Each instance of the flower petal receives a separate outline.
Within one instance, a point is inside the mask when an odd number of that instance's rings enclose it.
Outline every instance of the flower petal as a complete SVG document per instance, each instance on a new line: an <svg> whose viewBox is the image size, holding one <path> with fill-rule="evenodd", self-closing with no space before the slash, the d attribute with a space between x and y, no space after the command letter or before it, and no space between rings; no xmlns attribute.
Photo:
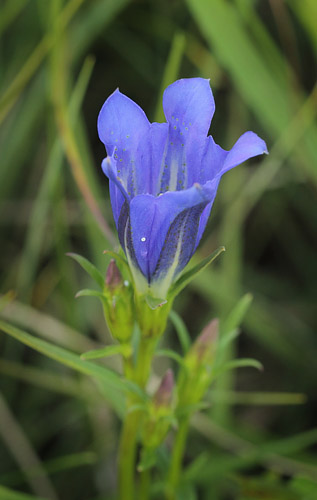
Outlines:
<svg viewBox="0 0 317 500"><path fill-rule="evenodd" d="M205 230L210 214L213 204L215 197L216 197L217 187L215 187L215 191L214 196L210 203L207 204L202 213L199 221L199 225L197 233L194 251L195 252L199 244Z"/></svg>
<svg viewBox="0 0 317 500"><path fill-rule="evenodd" d="M118 226L118 220L121 210L123 204L125 200L129 201L128 195L123 185L123 182L117 173L117 163L111 156L107 156L102 162L102 169L104 173L109 179L109 185L111 204L114 218L117 228Z"/></svg>
<svg viewBox="0 0 317 500"><path fill-rule="evenodd" d="M222 175L229 170L250 158L267 152L267 148L265 142L252 132L245 132L238 140L230 151L226 151L216 144L211 136L209 136L206 145L206 149L202 158L199 182L203 184L210 179L218 179L215 194ZM197 236L196 249L199 243L206 226L214 199L210 204L206 206L201 216Z"/></svg>
<svg viewBox="0 0 317 500"><path fill-rule="evenodd" d="M179 273L188 262L194 251L200 216L204 208L215 196L215 186L212 182L202 186L197 184L187 190L175 192L168 192L158 197L150 195L138 195L130 201L130 221L133 249L140 269L147 278L148 282L160 280L164 275L164 293L168 288L174 276Z"/></svg>
<svg viewBox="0 0 317 500"><path fill-rule="evenodd" d="M163 96L163 106L166 118L169 124L169 136L165 159L160 172L158 192L172 191L186 189L199 180L200 160L204 148L207 135L215 108L214 100L208 80L200 78L178 80L166 89Z"/></svg>
<svg viewBox="0 0 317 500"><path fill-rule="evenodd" d="M136 166L141 169L142 175L142 186L140 182L139 185L138 194L159 194L159 182L158 182L161 170L164 168L164 161L166 154L168 138L169 127L167 123L152 123L147 134L144 135L139 145L136 158Z"/></svg>
<svg viewBox="0 0 317 500"><path fill-rule="evenodd" d="M201 159L199 177L199 183L204 184L211 179L215 179L215 198L220 178L222 168L228 154L229 153L218 146L210 135L205 142L205 149ZM198 229L195 249L197 248L205 229L210 213L214 200L213 198L210 203L205 208L201 216Z"/></svg>
<svg viewBox="0 0 317 500"><path fill-rule="evenodd" d="M213 179L221 174L221 171L228 154L229 153L218 146L210 135L205 142L205 149L202 155L201 159L199 177L199 182L202 184L206 183L209 180Z"/></svg>
<svg viewBox="0 0 317 500"><path fill-rule="evenodd" d="M142 181L142 171L139 166L135 169L135 156L141 139L148 131L150 124L143 110L134 102L117 89L105 102L98 116L98 131L101 141L105 144L108 155L113 157L117 162L117 174L122 180L126 191L131 193L131 196L138 192L138 183Z"/></svg>
<svg viewBox="0 0 317 500"><path fill-rule="evenodd" d="M234 145L227 155L221 170L221 175L229 170L234 167L242 163L248 159L252 157L257 156L261 154L268 154L266 143L258 136L254 133L249 131L243 134Z"/></svg>
<svg viewBox="0 0 317 500"><path fill-rule="evenodd" d="M167 122L174 126L178 126L184 133L194 129L199 133L206 136L208 132L215 108L214 98L210 87L209 80L200 78L191 78L189 79L182 79L175 82L166 89L163 96L163 107Z"/></svg>

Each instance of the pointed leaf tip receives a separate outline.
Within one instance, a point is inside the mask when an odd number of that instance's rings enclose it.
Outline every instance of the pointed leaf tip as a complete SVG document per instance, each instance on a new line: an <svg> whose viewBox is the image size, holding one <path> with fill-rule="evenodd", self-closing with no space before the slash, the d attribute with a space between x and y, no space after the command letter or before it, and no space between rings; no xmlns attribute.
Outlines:
<svg viewBox="0 0 317 500"><path fill-rule="evenodd" d="M84 257L78 254L70 252L66 253L66 255L70 257L76 261L90 276L98 285L102 290L104 286L104 278L100 271L87 259Z"/></svg>
<svg viewBox="0 0 317 500"><path fill-rule="evenodd" d="M150 296L151 295L146 295L145 299L149 307L153 310L157 309L157 308L162 306L167 303L167 300Z"/></svg>
<svg viewBox="0 0 317 500"><path fill-rule="evenodd" d="M197 274L207 267L210 264L223 252L225 251L225 246L221 246L211 254L196 265L180 276L180 277L171 287L168 294L168 300L172 300L179 294L181 290L195 278Z"/></svg>

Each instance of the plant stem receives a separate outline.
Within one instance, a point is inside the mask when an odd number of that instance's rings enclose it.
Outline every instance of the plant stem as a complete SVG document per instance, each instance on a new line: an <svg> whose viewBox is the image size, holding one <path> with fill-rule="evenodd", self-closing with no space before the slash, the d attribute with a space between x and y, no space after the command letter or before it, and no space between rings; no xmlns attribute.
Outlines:
<svg viewBox="0 0 317 500"><path fill-rule="evenodd" d="M131 413L127 413L122 430L119 448L118 464L119 472L119 500L134 500L135 478L135 468L137 444L137 435L139 423L139 412L135 411Z"/></svg>
<svg viewBox="0 0 317 500"><path fill-rule="evenodd" d="M118 460L119 474L119 500L134 500L135 496L135 472L137 445L137 439L140 422L140 411L134 411L131 413L127 413L125 419L121 435ZM142 388L144 388L148 379L150 373L152 358L156 343L156 339L144 337L140 340L137 363L133 371L132 359L128 359L124 360L124 369L126 377L133 380ZM140 499L147 500L150 483L150 477L148 471L145 471L140 478L141 482L140 484L141 494ZM136 401L128 401L127 408L131 407Z"/></svg>
<svg viewBox="0 0 317 500"><path fill-rule="evenodd" d="M138 500L148 500L149 498L150 487L151 481L151 469L146 469L140 473L140 484Z"/></svg>
<svg viewBox="0 0 317 500"><path fill-rule="evenodd" d="M169 474L167 483L166 498L168 500L176 500L176 491L178 486L182 468L182 463L185 450L186 441L189 427L189 417L187 416L180 420L179 427L175 438L173 450L171 460Z"/></svg>
<svg viewBox="0 0 317 500"><path fill-rule="evenodd" d="M157 342L157 338L147 337L141 337L140 342L139 348L136 368L135 373L135 380L140 386L140 387L144 388L146 384L149 377L153 355Z"/></svg>

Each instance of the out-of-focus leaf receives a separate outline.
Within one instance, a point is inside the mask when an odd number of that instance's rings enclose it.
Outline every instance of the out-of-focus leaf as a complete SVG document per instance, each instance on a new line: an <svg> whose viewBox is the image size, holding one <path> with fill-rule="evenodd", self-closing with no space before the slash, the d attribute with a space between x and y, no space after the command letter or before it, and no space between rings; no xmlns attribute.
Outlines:
<svg viewBox="0 0 317 500"><path fill-rule="evenodd" d="M90 262L86 258L74 253L67 253L67 257L68 256L72 258L80 264L80 265L91 277L99 286L102 290L104 287L104 278L103 276L97 268Z"/></svg>
<svg viewBox="0 0 317 500"><path fill-rule="evenodd" d="M109 401L116 410L123 410L124 404L124 393L130 390L135 391L140 396L140 392L134 384L122 380L119 375L105 367L102 367L88 361L84 361L77 355L67 350L49 343L41 339L38 339L23 331L7 323L0 321L0 328L2 330L26 345L51 358L75 370L98 379L106 387L117 389L116 398Z"/></svg>
<svg viewBox="0 0 317 500"><path fill-rule="evenodd" d="M86 352L82 354L81 354L80 358L83 360L96 359L107 357L119 354L121 354L125 357L127 357L131 355L131 348L130 344L116 344L118 345L113 345L107 346L103 348Z"/></svg>
<svg viewBox="0 0 317 500"><path fill-rule="evenodd" d="M182 350L184 354L189 350L191 343L191 341L189 333L185 324L182 319L175 311L171 310L169 316L169 317L173 324L177 333L180 343L182 347Z"/></svg>
<svg viewBox="0 0 317 500"><path fill-rule="evenodd" d="M12 490L0 485L0 500L46 500L44 499L39 497L19 492Z"/></svg>
<svg viewBox="0 0 317 500"><path fill-rule="evenodd" d="M225 336L231 332L235 330L240 326L247 311L250 306L253 299L252 295L249 292L240 299L236 305L231 311L227 317L222 321L220 325L220 329L222 336Z"/></svg>
<svg viewBox="0 0 317 500"><path fill-rule="evenodd" d="M155 356L160 356L164 357L164 356L174 360L175 361L181 366L185 367L184 364L184 359L176 352L170 349L160 349L155 352Z"/></svg>
<svg viewBox="0 0 317 500"><path fill-rule="evenodd" d="M77 298L82 297L89 297L87 296L99 298L103 302L105 298L103 293L95 290L89 289L84 289L77 292L75 297Z"/></svg>
<svg viewBox="0 0 317 500"><path fill-rule="evenodd" d="M263 365L258 361L254 359L250 358L246 358L242 359L239 359L230 361L225 363L219 367L215 369L215 371L214 375L217 376L222 373L226 371L238 368L249 367L255 368L261 371L263 370Z"/></svg>

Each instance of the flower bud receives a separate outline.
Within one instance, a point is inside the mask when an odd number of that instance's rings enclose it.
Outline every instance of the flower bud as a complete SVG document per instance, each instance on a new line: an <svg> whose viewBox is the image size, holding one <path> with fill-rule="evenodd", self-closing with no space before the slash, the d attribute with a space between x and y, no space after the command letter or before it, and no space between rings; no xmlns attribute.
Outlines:
<svg viewBox="0 0 317 500"><path fill-rule="evenodd" d="M120 342L127 342L131 337L134 324L133 290L129 282L123 280L121 273L114 259L112 259L109 264L106 275L104 290L104 314L109 329L114 338L115 338Z"/></svg>
<svg viewBox="0 0 317 500"><path fill-rule="evenodd" d="M105 287L110 291L114 292L118 287L122 286L123 282L121 274L119 268L118 268L114 259L111 259L106 273Z"/></svg>
<svg viewBox="0 0 317 500"><path fill-rule="evenodd" d="M161 381L160 385L154 395L153 400L154 405L158 408L163 407L167 408L171 406L173 393L174 383L174 376L172 370L168 369Z"/></svg>
<svg viewBox="0 0 317 500"><path fill-rule="evenodd" d="M219 319L214 319L208 323L196 340L193 345L189 352L189 357L194 357L198 365L204 364L212 362L214 356L216 344L218 338L219 326Z"/></svg>
<svg viewBox="0 0 317 500"><path fill-rule="evenodd" d="M219 329L219 323L218 319L214 319L206 326L193 344L185 357L184 362L186 369L182 372L178 381L178 387L179 405L183 406L196 404L202 399L212 380L212 369Z"/></svg>
<svg viewBox="0 0 317 500"><path fill-rule="evenodd" d="M154 394L152 400L149 404L147 416L144 423L142 436L144 445L147 449L152 449L156 448L161 444L169 429L172 421L173 413L173 401L174 379L173 372L169 369L165 374L157 390Z"/></svg>

